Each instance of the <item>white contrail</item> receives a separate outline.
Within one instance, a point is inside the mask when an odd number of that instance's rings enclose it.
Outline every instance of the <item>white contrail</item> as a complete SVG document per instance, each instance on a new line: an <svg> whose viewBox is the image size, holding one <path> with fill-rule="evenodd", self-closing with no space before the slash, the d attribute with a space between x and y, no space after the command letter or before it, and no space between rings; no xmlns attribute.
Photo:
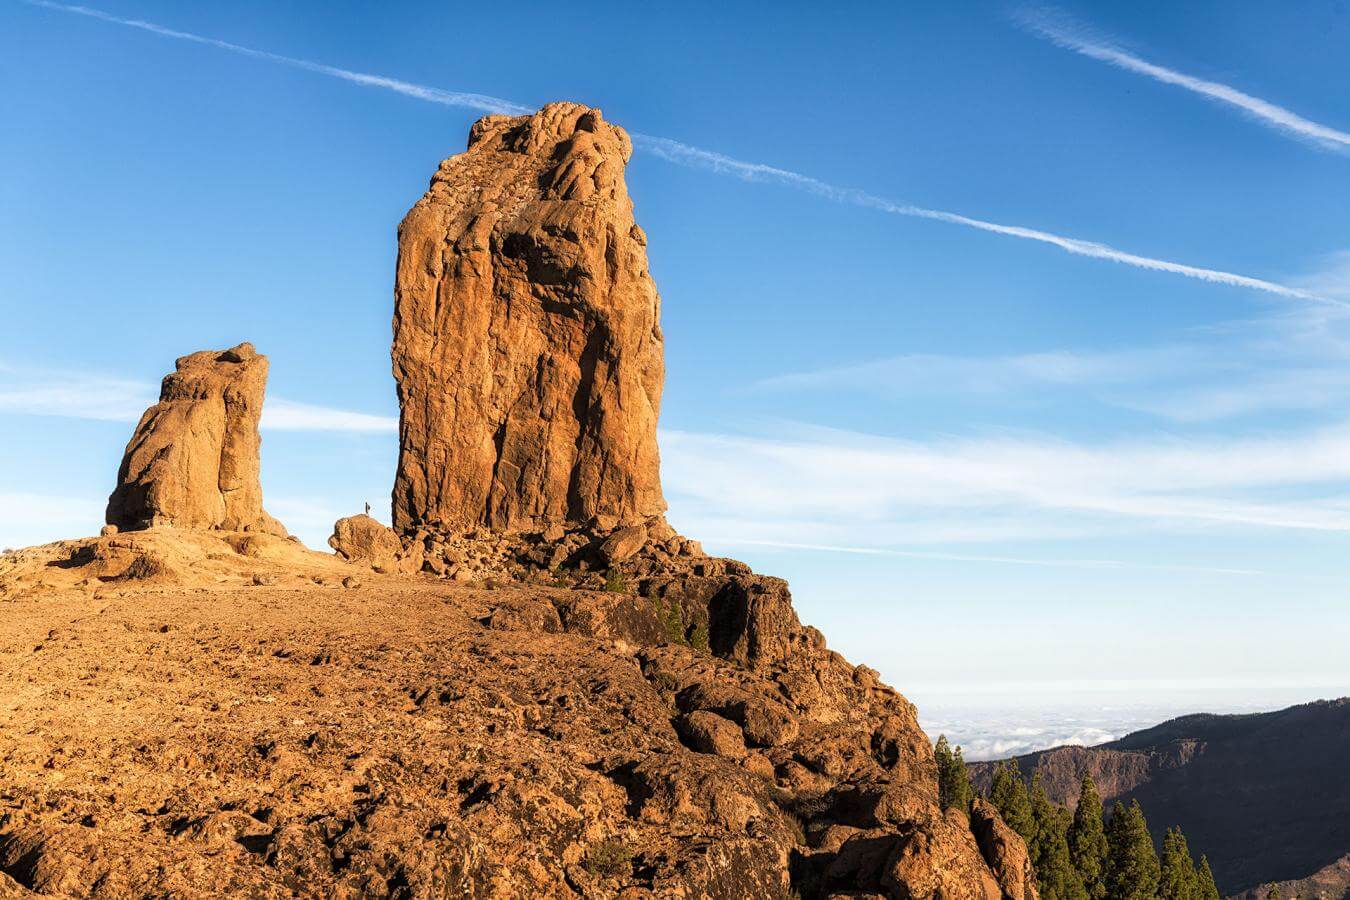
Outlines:
<svg viewBox="0 0 1350 900"><path fill-rule="evenodd" d="M936 220L1019 238L1047 243L1071 253L1223 284L1254 289L1288 297L1349 306L1307 291L1248 276L1133 254L1102 244L1025 227L995 223L950 212L896 203L861 190L839 187L802 174L762 164L745 162L664 138L633 134L635 145L670 161L734 176L750 181L771 181L786 184L835 201L876 209L891 214Z"/></svg>
<svg viewBox="0 0 1350 900"><path fill-rule="evenodd" d="M1211 100L1236 107L1248 116L1271 128L1315 143L1325 148L1344 150L1350 148L1350 134L1305 118L1292 111L1221 83L1199 78L1149 62L1110 44L1083 36L1081 32L1056 23L1051 15L1044 12L1027 12L1018 17L1027 29L1061 47L1110 65L1197 93Z"/></svg>
<svg viewBox="0 0 1350 900"><path fill-rule="evenodd" d="M764 164L747 162L666 138L633 133L635 147L676 164L703 169L752 181L776 182L835 201L874 209L890 214L940 221L1052 245L1070 253L1221 284L1252 289L1286 297L1349 306L1304 290L1253 277L1133 254L1096 242L1073 238L1022 226L1006 225L945 211L897 203L857 189L839 187L802 174ZM89 7L68 5L46 0L19 0L33 6L82 15L167 37L189 41L371 87L378 87L434 103L498 113L525 114L533 111L530 107L482 94L447 91L391 78L344 69L264 51L169 28L141 20L120 18Z"/></svg>
<svg viewBox="0 0 1350 900"><path fill-rule="evenodd" d="M94 8L57 3L50 0L19 0L29 5L87 16L111 23L135 28L161 36L183 40L336 78L365 86L382 88L415 98L444 105L468 108L486 112L520 114L532 112L530 108L503 99L475 93L452 92L381 76L358 72L259 50L212 38L168 28L148 21L117 17Z"/></svg>

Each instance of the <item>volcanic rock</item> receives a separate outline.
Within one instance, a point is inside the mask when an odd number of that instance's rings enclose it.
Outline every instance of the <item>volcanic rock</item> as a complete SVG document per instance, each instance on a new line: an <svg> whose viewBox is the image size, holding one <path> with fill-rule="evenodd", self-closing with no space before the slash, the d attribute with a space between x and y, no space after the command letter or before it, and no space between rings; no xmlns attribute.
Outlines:
<svg viewBox="0 0 1350 900"><path fill-rule="evenodd" d="M611 566L616 563L629 559L642 549L647 539L647 529L641 525L634 525L618 529L608 536L600 545L599 552L605 564Z"/></svg>
<svg viewBox="0 0 1350 900"><path fill-rule="evenodd" d="M334 526L334 532L328 540L329 546L345 559L369 563L373 565L388 565L394 562L403 549L397 534L369 515L359 514L337 520Z"/></svg>
<svg viewBox="0 0 1350 900"><path fill-rule="evenodd" d="M400 225L392 357L401 409L399 465L393 495L394 528L405 534L424 524L456 531L485 526L499 532L536 531L557 524L583 525L598 515L632 525L663 513L656 431L664 368L658 294L648 271L644 234L636 224L623 175L633 147L625 130L604 121L598 109L557 102L528 117L486 116L473 126L467 152L444 160L426 192Z"/></svg>
<svg viewBox="0 0 1350 900"><path fill-rule="evenodd" d="M285 528L263 510L259 473L259 426L269 362L246 342L227 350L198 352L177 359L175 371L163 379L159 402L146 411L136 428L120 466L117 485L107 504L106 521L122 532L169 525L176 528L266 532L285 536Z"/></svg>
<svg viewBox="0 0 1350 900"><path fill-rule="evenodd" d="M832 896L996 900L1003 877L998 859L985 859L963 814L939 810L933 752L906 700L805 633L783 660L754 669L668 636L668 602L631 594L505 584L493 591L415 575L362 573L359 586L337 592L352 564L277 537L164 529L47 545L0 556L0 683L21 683L0 733L0 870L24 890L108 900L149 896L664 897L773 898ZM168 573L148 581L101 576L103 561L124 550L164 560ZM736 732L754 722L760 749L748 753ZM98 591L100 615L87 616L91 583Z"/></svg>
<svg viewBox="0 0 1350 900"><path fill-rule="evenodd" d="M1028 900L1036 895L1034 871L1023 840L1001 818L992 804L982 798L976 798L973 802L970 815L970 826L982 854L994 870L1003 896L1009 900Z"/></svg>
<svg viewBox="0 0 1350 900"><path fill-rule="evenodd" d="M680 717L675 724L677 730L690 748L702 753L714 754L733 759L745 757L746 749L742 731L735 723L715 713L699 710Z"/></svg>

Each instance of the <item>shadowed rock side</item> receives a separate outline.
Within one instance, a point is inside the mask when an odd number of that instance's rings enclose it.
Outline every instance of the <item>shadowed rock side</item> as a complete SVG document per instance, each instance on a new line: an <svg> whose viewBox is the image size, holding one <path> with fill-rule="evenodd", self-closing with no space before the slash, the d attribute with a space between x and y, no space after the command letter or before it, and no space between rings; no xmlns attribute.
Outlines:
<svg viewBox="0 0 1350 900"><path fill-rule="evenodd" d="M124 531L161 526L236 531L262 531L285 536L285 528L263 510L260 480L260 441L259 428L269 362L246 342L227 350L198 352L178 359L174 371L163 379L159 402L144 413L128 445L119 470L117 485L107 504L106 522Z"/></svg>
<svg viewBox="0 0 1350 900"><path fill-rule="evenodd" d="M647 269L646 239L634 218L623 175L632 145L624 130L603 121L599 110L558 102L529 117L486 116L473 126L467 152L443 161L425 196L414 205L400 226L392 359L401 405L400 456L393 498L394 528L406 534L421 526L454 532L485 526L499 532L539 530L555 524L583 524L598 514L613 515L621 525L661 515L665 508L659 481L656 425L664 374L657 291Z"/></svg>
<svg viewBox="0 0 1350 900"><path fill-rule="evenodd" d="M1019 757L1017 762L1028 778L1036 774L1053 801L1075 804L1084 772L1092 775L1104 802L1138 800L1158 841L1169 826L1181 826L1195 855L1207 855L1219 886L1228 895L1266 896L1268 883L1283 883L1282 895L1338 898L1350 893L1350 780L1345 777L1345 760L1350 757L1350 698L1299 705L1275 712L1239 715L1188 715L1095 747L1060 747ZM977 787L988 788L993 763L974 763L971 770Z"/></svg>

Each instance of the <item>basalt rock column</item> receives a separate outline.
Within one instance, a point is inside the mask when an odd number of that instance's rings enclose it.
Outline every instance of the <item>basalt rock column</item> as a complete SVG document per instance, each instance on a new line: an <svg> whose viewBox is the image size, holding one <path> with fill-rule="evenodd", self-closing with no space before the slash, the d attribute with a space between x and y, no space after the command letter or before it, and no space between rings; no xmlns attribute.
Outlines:
<svg viewBox="0 0 1350 900"><path fill-rule="evenodd" d="M596 517L622 526L663 514L656 427L664 370L657 290L648 273L644 234L636 224L623 176L632 145L624 130L603 120L598 109L557 102L528 117L486 116L472 127L467 152L447 159L400 226L395 298L393 360L401 407L400 457L393 497L393 525L405 533L423 525L459 532L484 527L499 532L523 532L586 523Z"/></svg>
<svg viewBox="0 0 1350 900"><path fill-rule="evenodd" d="M260 437L258 429L269 362L247 342L227 350L198 352L177 359L175 371L163 379L159 402L144 413L128 445L119 470L118 483L108 502L106 521L124 531L157 526L267 532L285 536L285 528L263 510L260 480Z"/></svg>

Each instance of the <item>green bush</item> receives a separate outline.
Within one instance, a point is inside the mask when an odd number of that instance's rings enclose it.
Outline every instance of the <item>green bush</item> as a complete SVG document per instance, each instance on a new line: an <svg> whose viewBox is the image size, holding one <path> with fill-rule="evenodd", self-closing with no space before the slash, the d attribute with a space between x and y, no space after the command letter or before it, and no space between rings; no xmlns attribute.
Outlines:
<svg viewBox="0 0 1350 900"><path fill-rule="evenodd" d="M672 599L666 607L663 613L663 622L665 634L668 641L673 644L688 645L688 641L685 635L685 631L682 610L678 602Z"/></svg>
<svg viewBox="0 0 1350 900"><path fill-rule="evenodd" d="M587 872L594 876L603 877L614 877L631 874L633 854L631 850L616 840L606 840L593 845L588 851L584 866Z"/></svg>

